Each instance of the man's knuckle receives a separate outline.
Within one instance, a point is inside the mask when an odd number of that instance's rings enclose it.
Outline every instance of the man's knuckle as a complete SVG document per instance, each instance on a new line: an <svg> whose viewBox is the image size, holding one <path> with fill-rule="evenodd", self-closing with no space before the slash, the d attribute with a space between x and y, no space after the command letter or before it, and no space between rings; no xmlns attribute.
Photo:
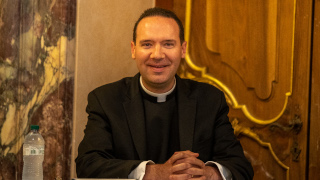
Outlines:
<svg viewBox="0 0 320 180"><path fill-rule="evenodd" d="M175 180L174 175L169 175L169 180L174 180L174 178Z"/></svg>

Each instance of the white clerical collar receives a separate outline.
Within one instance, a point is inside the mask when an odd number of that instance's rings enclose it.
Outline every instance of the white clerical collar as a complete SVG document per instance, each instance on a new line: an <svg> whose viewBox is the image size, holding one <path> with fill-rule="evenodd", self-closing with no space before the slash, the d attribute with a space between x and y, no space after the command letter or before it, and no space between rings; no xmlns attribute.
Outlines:
<svg viewBox="0 0 320 180"><path fill-rule="evenodd" d="M164 102L166 101L166 97L174 91L176 84L176 79L174 79L174 86L168 91L164 93L156 93L152 92L147 89L146 88L143 84L142 82L142 78L140 75L140 84L143 90L149 95L157 98L157 102Z"/></svg>

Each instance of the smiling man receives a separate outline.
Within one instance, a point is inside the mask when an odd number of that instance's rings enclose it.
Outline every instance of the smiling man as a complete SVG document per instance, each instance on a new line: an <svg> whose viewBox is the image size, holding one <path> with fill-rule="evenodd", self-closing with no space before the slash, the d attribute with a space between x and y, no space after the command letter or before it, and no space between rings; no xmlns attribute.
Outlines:
<svg viewBox="0 0 320 180"><path fill-rule="evenodd" d="M79 152L76 161L78 177L112 178L157 179L206 179L210 180L227 179L252 179L253 175L252 167L244 156L242 147L234 135L232 127L228 119L228 107L222 92L210 85L180 78L176 75L181 59L185 57L187 42L184 41L184 33L182 23L173 12L158 8L152 8L145 11L135 24L131 49L132 57L136 62L139 72L135 77L128 77L116 82L102 86L92 91L88 96L87 112L89 116L84 138L79 146Z"/></svg>
<svg viewBox="0 0 320 180"><path fill-rule="evenodd" d="M180 42L179 33L179 27L175 20L171 18L159 16L154 16L148 17L142 19L136 29L136 38L131 44L132 58L135 59L142 78L142 82L148 90L157 93L163 93L169 91L174 85L175 79L175 75L180 64L181 58L184 58L186 51L186 41Z"/></svg>

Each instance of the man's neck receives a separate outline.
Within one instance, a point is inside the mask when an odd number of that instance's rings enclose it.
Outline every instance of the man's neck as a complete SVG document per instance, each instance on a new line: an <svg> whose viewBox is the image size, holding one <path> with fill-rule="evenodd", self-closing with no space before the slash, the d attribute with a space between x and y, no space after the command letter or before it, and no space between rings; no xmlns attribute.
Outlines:
<svg viewBox="0 0 320 180"><path fill-rule="evenodd" d="M142 79L141 75L140 78L140 84L143 90L149 95L157 98L157 102L164 102L166 101L166 97L174 91L176 85L176 81L174 78L174 83L173 87L169 90L163 93L159 93L153 92L147 89L144 85Z"/></svg>

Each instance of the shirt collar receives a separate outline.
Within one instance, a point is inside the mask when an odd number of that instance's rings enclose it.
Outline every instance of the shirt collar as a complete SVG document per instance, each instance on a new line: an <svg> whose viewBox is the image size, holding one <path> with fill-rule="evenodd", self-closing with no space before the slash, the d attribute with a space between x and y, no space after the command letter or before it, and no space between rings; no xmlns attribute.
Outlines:
<svg viewBox="0 0 320 180"><path fill-rule="evenodd" d="M171 94L174 90L176 86L176 79L174 79L174 86L168 91L164 93L155 93L150 91L143 85L142 81L142 77L140 75L140 84L143 90L149 95L157 98L157 102L159 103L162 102L166 102L167 96Z"/></svg>

